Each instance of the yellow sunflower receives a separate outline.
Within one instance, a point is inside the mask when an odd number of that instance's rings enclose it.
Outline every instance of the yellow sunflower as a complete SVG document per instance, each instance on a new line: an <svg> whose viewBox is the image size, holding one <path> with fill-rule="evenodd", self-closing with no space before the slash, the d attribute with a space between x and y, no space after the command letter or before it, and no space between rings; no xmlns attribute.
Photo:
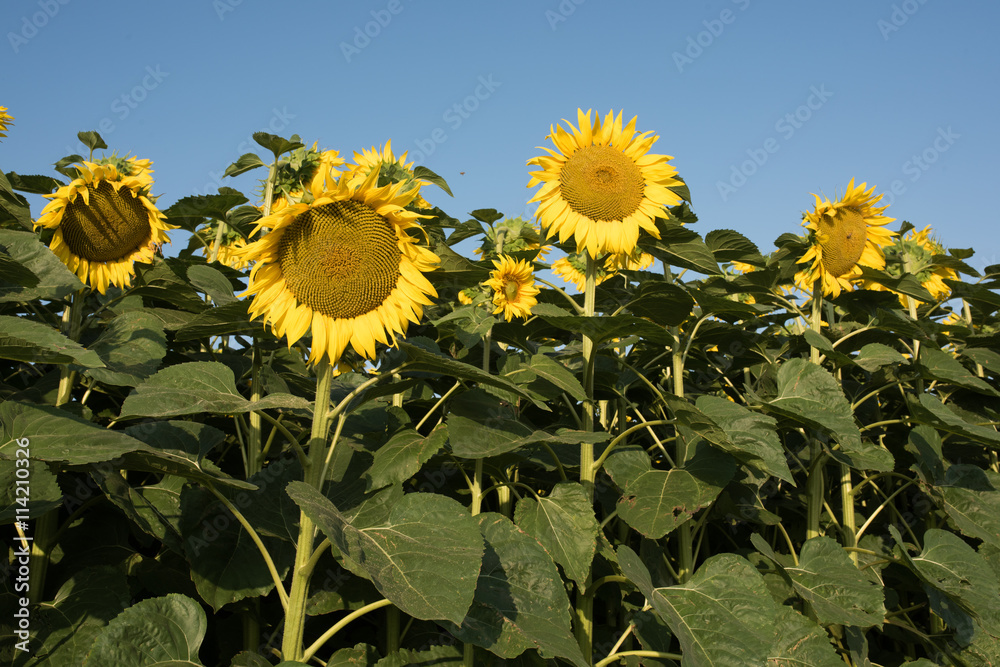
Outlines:
<svg viewBox="0 0 1000 667"><path fill-rule="evenodd" d="M86 161L76 167L79 177L46 197L52 199L44 208L34 226L55 230L50 245L51 250L84 282L104 295L109 284L121 287L129 286L134 275L134 261L152 263L155 249L161 244L169 242L167 231L176 227L166 223L164 215L156 208L148 192L152 184L150 161L111 156L104 164Z"/></svg>
<svg viewBox="0 0 1000 667"><path fill-rule="evenodd" d="M379 175L378 185L382 186L394 182L404 182L403 192L428 184L427 182L416 178L413 171L413 162L406 163L407 151L397 159L392 152L391 140L386 142L385 146L354 153L355 165L349 167L349 178L353 180L364 180L373 171L377 171ZM429 209L433 207L419 194L413 200L412 205L422 209Z"/></svg>
<svg viewBox="0 0 1000 667"><path fill-rule="evenodd" d="M7 107L0 106L0 138L7 137L5 133L14 119L8 112Z"/></svg>
<svg viewBox="0 0 1000 667"><path fill-rule="evenodd" d="M575 286L580 293L584 292L586 284L586 258L574 253L553 262L552 271L566 282ZM596 285L601 283L614 275L598 265L596 273Z"/></svg>
<svg viewBox="0 0 1000 667"><path fill-rule="evenodd" d="M486 286L494 290L493 303L496 307L493 314L503 312L506 321L510 322L515 316L527 319L530 315L531 308L537 304L536 296L541 292L535 285L531 264L523 260L516 260L505 255L499 261L493 260L495 270L491 272L491 278L485 282Z"/></svg>
<svg viewBox="0 0 1000 667"><path fill-rule="evenodd" d="M622 128L622 111L616 116L610 111L602 123L599 114L591 122L591 111L578 110L578 130L568 121L569 132L558 125L548 135L557 150L540 147L550 154L530 159L527 164L542 167L532 173L528 188L543 184L529 202L539 202L537 215L548 236L557 235L562 243L575 237L578 253L585 251L595 258L606 253L631 253L635 248L641 229L659 239L654 220L665 207L678 204L682 199L668 188L681 185L667 155L649 154L649 150L658 137L650 131L636 135L634 118Z"/></svg>
<svg viewBox="0 0 1000 667"><path fill-rule="evenodd" d="M822 200L814 194L816 205L814 211L805 214L803 225L811 230L810 236L811 246L798 262L809 265L795 275L796 286L811 294L816 281L820 279L823 295L839 296L841 290L852 290L852 281L861 275L860 265L883 270L885 263L882 247L890 244L895 233L883 227L895 219L881 215L888 206L875 207L882 195L874 196L874 186L866 190L866 182L856 187L852 178L843 197L836 201Z"/></svg>
<svg viewBox="0 0 1000 667"><path fill-rule="evenodd" d="M914 275L919 279L923 287L938 301L946 299L952 293L950 288L943 279L959 280L958 273L952 269L934 263L933 256L946 253L944 247L931 236L931 228L928 226L919 232L913 228L903 237L883 249L886 260L885 272L895 277L900 277L906 273ZM863 288L878 291L890 291L885 286L871 281L863 281ZM904 307L908 305L906 296L899 293L899 299Z"/></svg>
<svg viewBox="0 0 1000 667"><path fill-rule="evenodd" d="M634 271L647 269L651 267L655 260L651 254L635 251L628 254L613 254L608 256L605 261L604 267L607 272L611 274L615 274L622 270L630 270Z"/></svg>
<svg viewBox="0 0 1000 667"><path fill-rule="evenodd" d="M403 209L420 193L418 187L405 191L402 183L377 187L377 169L361 182L340 177L331 189L322 189L331 179L312 179L309 192L311 203L294 203L259 221L253 234L266 227L272 231L240 253L246 260L255 262L245 294L255 295L249 310L252 318L262 316L278 337L286 336L289 347L310 331L312 336L311 363L316 363L325 356L335 365L349 345L368 360L376 357L376 342L395 346L395 335L404 335L410 322L417 323L436 292L423 273L435 270L440 258L428 250L418 246L408 232L419 227L417 219L424 216Z"/></svg>

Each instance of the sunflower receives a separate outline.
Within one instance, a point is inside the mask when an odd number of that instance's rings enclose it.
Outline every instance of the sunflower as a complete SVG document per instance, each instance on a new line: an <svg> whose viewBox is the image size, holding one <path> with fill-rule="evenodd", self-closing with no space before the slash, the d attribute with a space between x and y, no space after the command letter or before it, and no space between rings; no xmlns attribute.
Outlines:
<svg viewBox="0 0 1000 667"><path fill-rule="evenodd" d="M881 215L888 206L875 207L882 195L874 196L874 186L865 191L866 182L856 187L852 178L843 197L835 202L825 201L815 194L816 205L813 212L805 214L803 225L810 229L811 246L798 262L810 265L795 275L796 286L812 294L816 280L821 281L823 295L839 296L841 290L852 290L852 281L861 275L861 265L881 270L886 265L882 247L890 244L895 233L883 227L895 219Z"/></svg>
<svg viewBox="0 0 1000 667"><path fill-rule="evenodd" d="M608 256L605 261L604 266L605 270L611 274L615 274L623 270L630 270L635 271L649 269L656 259L650 254L637 251L627 254L613 254Z"/></svg>
<svg viewBox="0 0 1000 667"><path fill-rule="evenodd" d="M7 137L5 133L9 126L13 124L12 121L15 119L6 111L8 111L7 107L0 106L0 138Z"/></svg>
<svg viewBox="0 0 1000 667"><path fill-rule="evenodd" d="M919 279L923 287L938 301L945 299L950 295L951 289L943 279L959 280L957 272L950 268L936 264L933 260L934 255L944 254L945 248L931 236L931 228L928 226L919 232L913 229L893 244L886 246L883 251L886 259L885 271L891 276L900 277L906 273L914 275ZM878 291L892 291L882 285L873 281L863 281L863 288ZM899 294L899 299L903 306L907 306L907 296Z"/></svg>
<svg viewBox="0 0 1000 667"><path fill-rule="evenodd" d="M573 253L552 263L552 271L557 275L561 277L563 281L574 285L579 292L584 292L586 284L586 258L579 254ZM613 274L609 273L598 265L596 273L596 285L610 278Z"/></svg>
<svg viewBox="0 0 1000 667"><path fill-rule="evenodd" d="M161 244L169 242L167 231L176 227L165 223L165 217L156 207L148 194L152 183L150 161L112 156L102 163L85 161L76 167L79 177L46 197L52 199L44 208L34 226L55 230L50 245L51 250L84 282L104 295L109 284L121 287L129 286L134 275L134 261L152 263L155 249Z"/></svg>
<svg viewBox="0 0 1000 667"><path fill-rule="evenodd" d="M551 250L551 246L544 245L539 230L532 221L517 217L506 219L487 228L485 232L483 241L480 247L473 249L474 253L482 257L496 256L497 252L497 242L502 232L502 251L507 252L537 251L536 258L542 258Z"/></svg>
<svg viewBox="0 0 1000 667"><path fill-rule="evenodd" d="M669 188L683 184L675 178L677 171L668 162L673 157L647 153L658 137L651 132L635 133L635 117L623 128L621 111L617 117L610 111L602 123L599 114L591 123L591 111L578 110L578 130L567 120L570 132L557 125L548 135L557 150L540 147L550 154L533 158L527 164L541 167L541 171L532 172L528 187L544 184L529 202L539 202L537 215L548 236L558 234L561 243L575 236L578 253L585 250L595 258L606 253L632 253L642 229L659 239L654 221L664 207L678 204L682 199Z"/></svg>
<svg viewBox="0 0 1000 667"><path fill-rule="evenodd" d="M416 178L413 169L413 162L406 163L407 151L397 159L392 152L391 140L386 142L385 146L354 153L354 160L356 164L350 167L348 178L355 180L364 180L373 171L377 171L379 175L378 185L382 186L395 182L404 182L403 191L406 192L414 188L419 188L428 182ZM433 207L418 193L411 203L418 208L429 209Z"/></svg>
<svg viewBox="0 0 1000 667"><path fill-rule="evenodd" d="M511 321L515 316L527 319L530 315L531 308L537 304L536 296L541 292L535 285L532 268L528 262L523 260L515 260L505 255L498 261L492 261L497 270L491 271L491 278L485 282L486 286L494 290L493 303L496 307L493 314L502 312L507 322Z"/></svg>
<svg viewBox="0 0 1000 667"><path fill-rule="evenodd" d="M272 231L240 253L246 260L255 262L245 294L255 295L249 311L252 318L262 316L278 337L286 336L289 347L309 332L312 336L311 364L326 356L334 366L349 345L366 359L375 359L377 342L394 346L396 334L404 335L410 322L418 323L435 290L423 274L435 269L440 260L433 252L418 246L408 232L419 227L417 220L423 216L403 209L420 193L418 187L405 191L402 183L377 187L377 169L362 181L313 178L308 193L312 203L294 203L259 221L253 233L268 227Z"/></svg>

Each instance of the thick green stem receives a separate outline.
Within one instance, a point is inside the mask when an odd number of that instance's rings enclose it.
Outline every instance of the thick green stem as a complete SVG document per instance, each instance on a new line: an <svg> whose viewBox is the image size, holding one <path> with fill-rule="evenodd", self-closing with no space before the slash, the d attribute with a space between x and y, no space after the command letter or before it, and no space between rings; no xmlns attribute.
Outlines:
<svg viewBox="0 0 1000 667"><path fill-rule="evenodd" d="M820 522L824 501L825 485L824 474L825 454L819 441L811 438L810 445L811 463L807 483L807 520L805 534L807 540L820 535ZM810 327L816 334L822 335L822 317L823 299L822 280L814 281ZM850 504L851 532L853 536L853 495L850 491L850 477L848 473L846 493L842 494L842 502L846 512L846 506ZM817 365L821 365L821 356L818 348L810 346L810 360Z"/></svg>
<svg viewBox="0 0 1000 667"><path fill-rule="evenodd" d="M678 542L678 583L684 583L692 576L694 567L693 534L692 525L690 521L678 527L675 532ZM679 327L671 327L671 332L673 336L672 367L673 389L674 395L681 399L685 396L684 381L684 354L682 350L680 331ZM683 467L687 458L687 442L679 433L675 445L675 466Z"/></svg>
<svg viewBox="0 0 1000 667"><path fill-rule="evenodd" d="M578 589L576 599L576 619L575 632L578 643L587 663L592 662L593 610L593 599ZM591 433L594 429L594 353L595 347L593 339L584 335L582 343L582 352L584 364L584 388L586 396L583 406L583 430ZM580 443L580 481L592 502L596 473L593 443ZM588 253L587 258L584 304L584 317L594 317L596 310L596 288L597 260ZM582 588L590 587L591 576L589 572Z"/></svg>
<svg viewBox="0 0 1000 667"><path fill-rule="evenodd" d="M300 512L300 528L289 596L289 600L282 643L282 656L284 660L304 661L303 640L306 604L312 570L310 566L315 536L315 527L312 521L304 512ZM334 370L325 358L317 362L317 385L308 455L308 464L304 475L306 483L322 492L326 455L326 444L330 414L330 394Z"/></svg>

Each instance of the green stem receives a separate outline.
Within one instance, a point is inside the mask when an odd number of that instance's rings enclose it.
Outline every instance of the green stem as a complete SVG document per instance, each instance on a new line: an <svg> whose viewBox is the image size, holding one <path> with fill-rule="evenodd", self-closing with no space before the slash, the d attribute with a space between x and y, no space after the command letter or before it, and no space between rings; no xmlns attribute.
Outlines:
<svg viewBox="0 0 1000 667"><path fill-rule="evenodd" d="M225 223L220 220L216 220L217 226L216 236L214 242L208 262L210 264L216 262L222 241L225 227ZM256 645L253 649L256 650Z"/></svg>
<svg viewBox="0 0 1000 667"><path fill-rule="evenodd" d="M825 486L824 473L825 454L819 441L811 437L810 444L811 463L807 483L807 521L805 535L807 540L820 535L820 522L824 501ZM810 323L810 327L817 335L822 335L822 318L823 298L822 279L818 279L814 282ZM850 514L853 522L853 495L848 488L843 496L844 507L851 505ZM818 348L810 346L810 361L817 365L821 365L821 356ZM847 484L850 484L849 474ZM855 535L853 529L850 534Z"/></svg>
<svg viewBox="0 0 1000 667"><path fill-rule="evenodd" d="M310 566L315 536L315 527L312 521L304 512L300 512L300 528L290 590L282 644L282 660L295 660L304 662L303 641L306 605L308 598L309 581L312 573ZM325 357L317 362L317 385L308 455L308 465L304 474L305 482L316 489L322 491L326 453L326 441L331 413L329 409L331 389L334 369Z"/></svg>
<svg viewBox="0 0 1000 667"><path fill-rule="evenodd" d="M587 576L582 586L577 591L575 612L576 616L575 634L581 650L587 663L592 662L593 624L593 598L581 593L591 584L591 572ZM594 380L595 344L591 337L584 335L582 342L582 352L584 364L584 387L586 398L583 404L583 431L594 432ZM593 444L589 442L580 444L580 482L592 503L596 473ZM584 317L594 317L596 310L596 290L597 260L588 253L587 258L584 299Z"/></svg>
<svg viewBox="0 0 1000 667"><path fill-rule="evenodd" d="M678 583L685 583L693 573L694 557L692 527L691 522L686 522L675 529L678 541ZM670 327L673 337L672 364L673 392L677 398L683 399L685 395L684 382L684 353L681 348L681 338L679 326ZM687 442L678 434L675 446L675 466L683 467L687 459Z"/></svg>
<svg viewBox="0 0 1000 667"><path fill-rule="evenodd" d="M656 658L677 661L682 660L683 656L671 653L643 650L631 650L610 655L596 663L594 663L594 667L605 667L615 663L628 656Z"/></svg>
<svg viewBox="0 0 1000 667"><path fill-rule="evenodd" d="M324 633L311 645L305 650L297 660L301 662L307 662L312 659L317 651L338 632L354 620L373 611L392 604L389 600L383 599L365 606L349 614L332 626ZM288 656L283 654L283 660L289 660Z"/></svg>

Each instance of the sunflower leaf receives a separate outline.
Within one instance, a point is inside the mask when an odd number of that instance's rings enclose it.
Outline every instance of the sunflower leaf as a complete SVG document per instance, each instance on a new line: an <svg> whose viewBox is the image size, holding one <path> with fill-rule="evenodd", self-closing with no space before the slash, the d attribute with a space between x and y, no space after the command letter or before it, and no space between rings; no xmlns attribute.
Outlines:
<svg viewBox="0 0 1000 667"><path fill-rule="evenodd" d="M81 155L73 154L62 158L53 165L56 171L71 179L75 179L79 177L79 174L76 168L71 166L71 165L83 163L84 159Z"/></svg>
<svg viewBox="0 0 1000 667"><path fill-rule="evenodd" d="M980 443L1000 449L1000 434L993 428L970 423L957 414L938 398L925 393L916 398L909 396L907 398L910 408L912 417L915 422L928 425L943 431L960 435Z"/></svg>
<svg viewBox="0 0 1000 667"><path fill-rule="evenodd" d="M24 265L12 258L8 252L0 245L0 285L7 284L30 288L35 287L39 284L40 280L38 276Z"/></svg>
<svg viewBox="0 0 1000 667"><path fill-rule="evenodd" d="M472 604L482 561L484 544L475 518L454 499L432 493L411 493L394 502L387 517L373 525L362 525L357 517L350 519L314 488L302 482L291 482L287 488L288 495L344 555L364 568L379 591L405 613L422 620L447 620L461 624Z"/></svg>
<svg viewBox="0 0 1000 667"><path fill-rule="evenodd" d="M170 223L180 226L188 231L195 231L207 218L216 220L225 219L230 210L248 201L244 195L231 188L219 188L219 194L188 196L181 199L163 211Z"/></svg>
<svg viewBox="0 0 1000 667"><path fill-rule="evenodd" d="M38 277L38 283L32 287L26 284L9 285L0 283L0 303L9 302L26 302L39 299L58 300L83 287L83 283L31 232L0 229L0 246L6 249L14 260Z"/></svg>
<svg viewBox="0 0 1000 667"><path fill-rule="evenodd" d="M649 319L661 326L678 326L688 318L694 305L694 300L686 291L675 285L663 282L648 281L641 284L635 296L625 307L637 316Z"/></svg>
<svg viewBox="0 0 1000 667"><path fill-rule="evenodd" d="M415 178L425 180L439 187L451 196L453 196L452 192L445 179L426 167L418 165L413 170Z"/></svg>
<svg viewBox="0 0 1000 667"><path fill-rule="evenodd" d="M167 665L201 667L198 653L207 630L206 615L200 604L185 595L172 593L162 597L145 599L126 609L109 623L98 635L90 652L83 663L83 667L102 667L108 665L130 665L136 667L150 667Z"/></svg>
<svg viewBox="0 0 1000 667"><path fill-rule="evenodd" d="M152 314L141 311L125 311L114 318L91 347L104 361L104 368L83 369L83 374L103 383L121 386L135 386L154 373L159 366L167 351L166 338L161 320Z"/></svg>
<svg viewBox="0 0 1000 667"><path fill-rule="evenodd" d="M78 132L77 136L81 143L88 147L92 151L100 149L106 149L109 147L97 131L85 131L83 132Z"/></svg>
<svg viewBox="0 0 1000 667"><path fill-rule="evenodd" d="M58 188L66 184L52 177L41 175L20 175L13 171L6 174L12 188L22 192L45 195L51 193Z"/></svg>
<svg viewBox="0 0 1000 667"><path fill-rule="evenodd" d="M224 173L224 176L234 177L259 167L265 167L267 166L255 153L247 153L239 157L237 161L228 166Z"/></svg>
<svg viewBox="0 0 1000 667"><path fill-rule="evenodd" d="M299 139L298 135L293 135L290 140L282 137L264 132L255 132L252 136L256 143L269 150L274 154L275 159L288 152L304 147L304 145Z"/></svg>
<svg viewBox="0 0 1000 667"><path fill-rule="evenodd" d="M562 482L556 484L550 493L543 497L524 497L517 503L514 520L518 527L534 537L563 569L568 577L577 583L583 589L590 571L596 547L599 526L591 503L582 485L576 482Z"/></svg>
<svg viewBox="0 0 1000 667"><path fill-rule="evenodd" d="M494 222L503 218L503 214L493 209L476 209L470 213L475 219L481 221L490 227Z"/></svg>
<svg viewBox="0 0 1000 667"><path fill-rule="evenodd" d="M0 315L0 358L33 363L69 364L74 363L87 368L101 368L105 365L96 352L85 348L50 326L32 321L26 318Z"/></svg>
<svg viewBox="0 0 1000 667"><path fill-rule="evenodd" d="M763 259L757 245L737 231L726 229L716 229L707 233L705 237L705 243L713 253L718 262L758 260Z"/></svg>

